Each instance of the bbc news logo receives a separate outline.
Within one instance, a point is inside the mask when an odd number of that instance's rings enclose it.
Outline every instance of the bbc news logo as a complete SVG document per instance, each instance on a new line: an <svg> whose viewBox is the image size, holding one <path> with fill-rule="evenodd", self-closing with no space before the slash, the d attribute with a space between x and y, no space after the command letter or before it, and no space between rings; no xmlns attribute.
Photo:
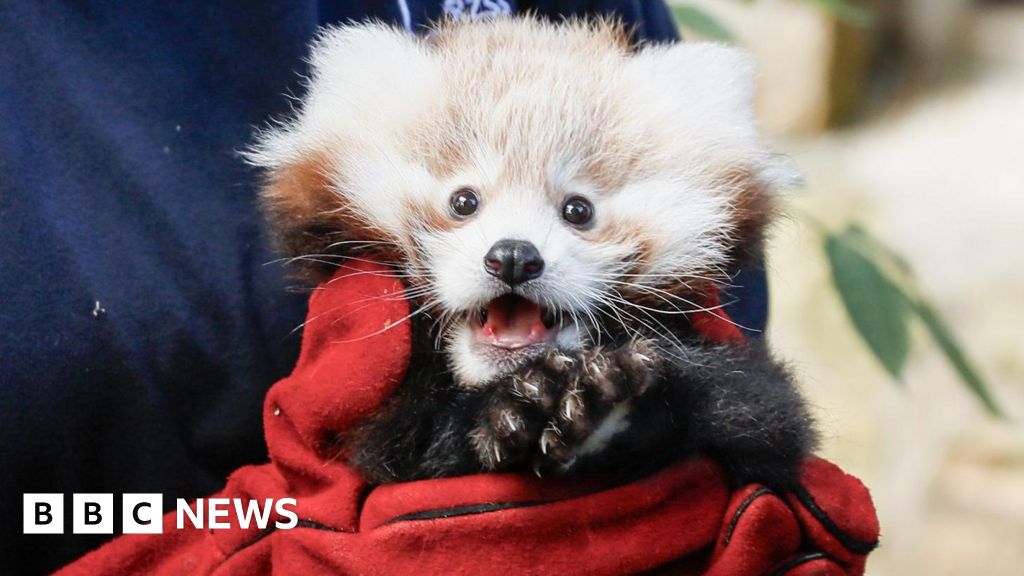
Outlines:
<svg viewBox="0 0 1024 576"><path fill-rule="evenodd" d="M276 529L289 529L297 526L298 518L294 508L297 503L293 498L254 500L235 498L196 499L192 504L182 498L176 501L176 529L194 528L225 529L232 527L231 519L233 515L238 526L245 529L254 524L261 529L267 528L274 513L281 518L273 523ZM72 494L71 525L73 534L112 534L114 530L114 494L84 494ZM64 495L59 493L34 493L23 495L23 534L63 534L65 526ZM163 494L133 494L122 494L121 521L121 534L157 534L163 532Z"/></svg>

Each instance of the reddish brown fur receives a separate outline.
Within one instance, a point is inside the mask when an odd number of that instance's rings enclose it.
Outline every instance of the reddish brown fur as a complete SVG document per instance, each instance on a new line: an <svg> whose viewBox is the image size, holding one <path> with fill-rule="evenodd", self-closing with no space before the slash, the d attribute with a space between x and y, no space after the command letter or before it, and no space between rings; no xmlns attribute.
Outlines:
<svg viewBox="0 0 1024 576"><path fill-rule="evenodd" d="M298 258L300 275L314 281L322 280L332 274L343 262L343 256L355 252L373 253L384 262L399 260L398 247L394 240L366 221L347 204L345 198L335 191L336 182L326 155L315 155L273 171L261 191L261 200L279 248L288 256ZM361 240L370 243L360 246Z"/></svg>
<svg viewBox="0 0 1024 576"><path fill-rule="evenodd" d="M603 143L602 149L618 149L616 154L594 154L584 168L583 174L587 180L602 190L610 191L619 189L627 183L634 174L640 161L643 151L633 149L610 140L610 142Z"/></svg>
<svg viewBox="0 0 1024 576"><path fill-rule="evenodd" d="M752 260L759 259L763 256L763 245L768 224L772 221L776 213L774 198L768 184L758 179L752 170L745 167L731 167L722 171L718 177L719 184L723 189L730 190L734 199L732 221L734 242L730 255L731 267L735 269Z"/></svg>
<svg viewBox="0 0 1024 576"><path fill-rule="evenodd" d="M430 230L441 231L451 230L457 226L458 222L455 220L443 210L436 206L417 202L407 199L403 199L403 217L406 229L413 229L417 227L424 227Z"/></svg>
<svg viewBox="0 0 1024 576"><path fill-rule="evenodd" d="M464 142L461 136L467 128L465 119L459 106L449 103L446 107L444 112L437 120L427 123L422 129L435 137L425 137L414 139L421 145L417 155L434 177L440 179L448 178L465 165L466 161L464 146ZM432 143L433 147L425 147L425 143ZM438 135L443 137L439 140L435 140Z"/></svg>

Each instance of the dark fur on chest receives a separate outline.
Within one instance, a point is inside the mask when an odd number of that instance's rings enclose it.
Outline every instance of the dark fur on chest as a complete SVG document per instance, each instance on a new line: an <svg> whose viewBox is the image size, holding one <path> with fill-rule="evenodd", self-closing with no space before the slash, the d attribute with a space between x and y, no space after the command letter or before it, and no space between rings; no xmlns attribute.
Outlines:
<svg viewBox="0 0 1024 576"><path fill-rule="evenodd" d="M381 483L470 474L490 470L533 472L543 476L603 472L636 474L697 453L710 454L723 465L735 484L757 481L783 490L793 483L799 464L814 446L815 436L809 416L787 370L757 341L744 346L713 346L696 339L630 338L573 354L552 351L506 377L478 388L468 389L458 386L449 370L445 353L437 351L427 320L415 322L413 358L406 381L381 413L344 442L344 452L371 482ZM580 455L580 449L609 414L625 402L629 405L625 428L596 450Z"/></svg>

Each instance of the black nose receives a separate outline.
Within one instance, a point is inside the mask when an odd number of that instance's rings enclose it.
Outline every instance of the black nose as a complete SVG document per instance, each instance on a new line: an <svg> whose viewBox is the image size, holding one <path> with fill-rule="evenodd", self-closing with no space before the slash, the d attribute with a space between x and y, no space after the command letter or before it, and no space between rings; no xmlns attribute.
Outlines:
<svg viewBox="0 0 1024 576"><path fill-rule="evenodd" d="M531 243L527 241L505 239L495 243L484 257L485 268L488 273L499 278L509 285L514 286L541 276L544 268L544 262L537 248Z"/></svg>

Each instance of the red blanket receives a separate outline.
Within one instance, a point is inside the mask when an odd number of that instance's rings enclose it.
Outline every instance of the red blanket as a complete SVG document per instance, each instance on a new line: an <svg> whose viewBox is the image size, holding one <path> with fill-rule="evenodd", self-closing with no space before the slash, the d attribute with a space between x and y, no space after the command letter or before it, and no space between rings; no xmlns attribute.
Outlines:
<svg viewBox="0 0 1024 576"><path fill-rule="evenodd" d="M705 457L678 464L625 486L603 486L598 479L557 482L526 475L490 474L371 487L333 453L336 437L373 412L402 381L410 352L409 308L399 282L366 263L336 276L312 295L300 359L293 373L270 389L264 407L265 434L271 462L235 470L217 497L259 500L294 498L299 525L289 529L274 528L274 520L289 520L275 514L267 528L241 528L233 514L228 529L177 529L175 512L165 515L162 535L123 535L61 570L62 576L108 574L490 574L629 574L646 571L659 574L757 575L862 574L866 555L877 544L878 524L870 497L863 484L822 459L810 459L804 467L801 490L780 495L756 484L731 492L721 470ZM706 333L727 339L736 335L705 317Z"/></svg>

